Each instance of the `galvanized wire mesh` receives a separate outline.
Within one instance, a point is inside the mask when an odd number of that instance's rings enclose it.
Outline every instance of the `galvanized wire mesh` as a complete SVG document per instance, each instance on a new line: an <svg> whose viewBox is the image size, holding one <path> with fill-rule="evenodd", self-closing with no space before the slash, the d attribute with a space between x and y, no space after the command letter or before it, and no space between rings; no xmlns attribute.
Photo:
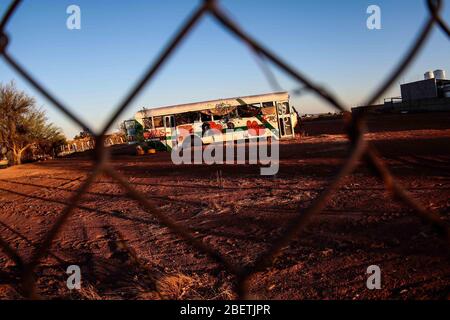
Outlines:
<svg viewBox="0 0 450 320"><path fill-rule="evenodd" d="M6 28L13 15L19 8L21 0L13 0L0 23L0 55L16 72L58 109L80 126L89 130L96 139L94 160L95 164L94 169L70 200L70 204L66 207L39 244L29 260L25 261L16 250L0 237L0 246L6 255L15 262L22 275L22 292L26 298L40 298L35 289L34 271L44 257L49 254L52 244L78 205L83 196L99 174L107 174L115 180L123 187L130 197L136 200L159 220L160 224L166 227L197 250L205 254L218 263L227 271L236 276L236 292L240 298L248 297L248 281L252 275L270 266L273 260L305 227L314 215L323 210L331 196L339 187L344 177L352 173L363 159L372 170L373 174L382 179L386 188L393 197L410 206L425 223L429 224L450 243L450 227L437 214L427 209L417 201L394 179L385 163L378 154L374 146L364 138L366 126L364 112L356 116L352 114L327 90L317 85L305 75L279 57L275 53L258 42L237 25L219 5L217 0L206 0L189 16L134 87L117 107L100 133L96 133L58 100L13 57L8 50L8 38ZM286 229L267 251L263 252L250 266L242 268L231 263L227 258L192 235L188 229L173 220L156 206L143 194L131 186L124 176L112 168L108 160L108 150L103 142L105 135L124 111L151 80L198 22L206 15L211 15L225 29L250 48L263 63L269 62L298 82L301 87L314 93L337 110L345 113L348 137L351 147L351 151L340 171L309 207L290 222ZM433 28L438 27L446 36L450 38L450 29L440 15L443 0L426 0L429 16L408 51L379 87L367 100L367 105L373 105L411 64L425 44ZM271 78L270 71L266 69L266 77ZM277 80L269 79L275 85Z"/></svg>

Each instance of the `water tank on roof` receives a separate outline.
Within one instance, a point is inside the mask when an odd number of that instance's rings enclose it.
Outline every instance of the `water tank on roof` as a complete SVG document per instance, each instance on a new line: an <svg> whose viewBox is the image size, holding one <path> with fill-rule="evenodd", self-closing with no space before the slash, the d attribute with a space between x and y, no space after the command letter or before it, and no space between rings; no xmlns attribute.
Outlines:
<svg viewBox="0 0 450 320"><path fill-rule="evenodd" d="M424 79L427 80L432 79L434 78L434 74L433 71L427 71L424 75Z"/></svg>
<svg viewBox="0 0 450 320"><path fill-rule="evenodd" d="M434 71L434 77L438 80L444 80L446 79L446 75L444 70L438 69Z"/></svg>

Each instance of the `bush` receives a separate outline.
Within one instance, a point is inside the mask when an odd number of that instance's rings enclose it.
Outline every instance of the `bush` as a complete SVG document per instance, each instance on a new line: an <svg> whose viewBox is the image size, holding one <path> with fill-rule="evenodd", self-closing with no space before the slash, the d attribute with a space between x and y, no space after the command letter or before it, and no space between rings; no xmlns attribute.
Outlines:
<svg viewBox="0 0 450 320"><path fill-rule="evenodd" d="M12 81L10 84L4 85L0 83L0 143L12 157L14 164L21 164L23 159L27 156L35 157L37 154L39 157L52 156L56 147L65 143L65 138L59 128L48 122L44 111L36 107L34 99L16 88Z"/></svg>

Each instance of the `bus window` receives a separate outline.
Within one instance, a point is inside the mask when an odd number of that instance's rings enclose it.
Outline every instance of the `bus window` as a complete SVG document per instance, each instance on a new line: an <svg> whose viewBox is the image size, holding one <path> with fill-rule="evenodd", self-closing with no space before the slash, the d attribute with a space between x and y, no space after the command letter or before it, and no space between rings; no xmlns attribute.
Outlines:
<svg viewBox="0 0 450 320"><path fill-rule="evenodd" d="M187 113L176 114L175 117L175 121L177 125L191 124L199 120L199 116L198 112L185 112Z"/></svg>
<svg viewBox="0 0 450 320"><path fill-rule="evenodd" d="M268 107L263 107L261 110L262 114L266 116L272 115L275 116L276 114L276 108L275 106L272 106Z"/></svg>
<svg viewBox="0 0 450 320"><path fill-rule="evenodd" d="M263 108L272 107L274 107L275 106L273 102L263 102Z"/></svg>
<svg viewBox="0 0 450 320"><path fill-rule="evenodd" d="M164 116L164 127L167 128L174 128L175 126L175 121L174 116L170 115L171 116Z"/></svg>
<svg viewBox="0 0 450 320"><path fill-rule="evenodd" d="M210 114L206 114L202 112L201 113L201 122L213 121L212 120L212 118Z"/></svg>
<svg viewBox="0 0 450 320"><path fill-rule="evenodd" d="M284 115L285 114L289 114L291 113L290 111L290 107L288 102L284 102L280 105L282 105Z"/></svg>
<svg viewBox="0 0 450 320"><path fill-rule="evenodd" d="M258 104L255 105L242 105L237 108L239 116L244 118L249 117L254 117L261 113L260 105Z"/></svg>
<svg viewBox="0 0 450 320"><path fill-rule="evenodd" d="M213 121L219 121L223 120L226 116L222 115L213 115Z"/></svg>
<svg viewBox="0 0 450 320"><path fill-rule="evenodd" d="M224 115L213 115L213 120L216 121L223 121L227 122L236 117L234 112Z"/></svg>
<svg viewBox="0 0 450 320"><path fill-rule="evenodd" d="M144 118L143 121L144 125L144 129L153 129L152 120L151 118Z"/></svg>
<svg viewBox="0 0 450 320"><path fill-rule="evenodd" d="M154 125L155 129L156 128L164 127L163 121L163 117L161 116L155 116L157 117L153 117Z"/></svg>

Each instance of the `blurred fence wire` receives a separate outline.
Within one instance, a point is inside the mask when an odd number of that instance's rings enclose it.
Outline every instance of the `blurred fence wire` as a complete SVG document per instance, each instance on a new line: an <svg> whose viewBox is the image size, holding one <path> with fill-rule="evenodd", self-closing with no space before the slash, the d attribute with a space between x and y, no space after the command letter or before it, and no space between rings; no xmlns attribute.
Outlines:
<svg viewBox="0 0 450 320"><path fill-rule="evenodd" d="M119 104L102 130L97 133L93 130L60 101L24 68L8 50L9 36L7 32L7 26L16 11L20 10L21 0L13 0L0 22L0 55L18 74L63 113L81 127L89 130L96 139L94 161L95 165L90 175L71 198L70 202L37 246L28 262L0 236L0 246L5 254L16 263L21 272L21 291L26 298L36 299L40 297L35 288L35 270L45 256L49 254L52 244L78 205L83 196L99 174L107 174L119 183L131 197L137 201L158 219L159 223L169 229L197 250L205 254L236 277L236 293L239 298L249 298L248 280L255 274L270 266L275 257L296 237L314 216L323 210L333 193L338 189L343 178L353 172L360 162L365 161L374 174L381 178L391 195L411 207L424 222L429 224L450 243L450 228L439 215L427 209L413 198L395 179L373 145L364 139L365 127L365 114L352 115L327 89L319 86L297 69L282 59L274 52L257 41L240 27L220 6L217 0L204 0L184 22L136 84ZM313 93L328 103L335 109L346 114L347 133L351 148L347 160L331 182L308 208L291 221L286 229L267 251L263 252L250 266L244 267L236 266L225 257L190 233L188 229L172 220L143 194L135 189L122 174L113 169L108 160L108 150L105 146L104 137L108 131L137 96L154 77L194 27L205 15L210 15L226 30L248 47L255 55L266 76L273 86L279 86L267 63L271 63L271 67L276 67L298 83L298 87ZM424 46L433 28L437 27L450 39L450 29L440 15L444 0L426 0L428 11L428 17L409 49L383 82L368 98L366 104L373 105L409 66Z"/></svg>

